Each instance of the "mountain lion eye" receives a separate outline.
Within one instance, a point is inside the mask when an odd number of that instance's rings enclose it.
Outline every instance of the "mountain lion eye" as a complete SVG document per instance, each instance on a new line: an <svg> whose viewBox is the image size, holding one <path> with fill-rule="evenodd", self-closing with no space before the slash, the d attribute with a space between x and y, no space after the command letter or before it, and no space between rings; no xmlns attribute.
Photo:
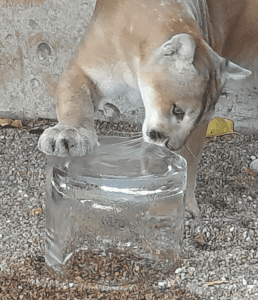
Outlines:
<svg viewBox="0 0 258 300"><path fill-rule="evenodd" d="M183 119L185 112L184 114L183 110L178 107L174 104L173 106L172 113L173 114L178 118L181 120Z"/></svg>

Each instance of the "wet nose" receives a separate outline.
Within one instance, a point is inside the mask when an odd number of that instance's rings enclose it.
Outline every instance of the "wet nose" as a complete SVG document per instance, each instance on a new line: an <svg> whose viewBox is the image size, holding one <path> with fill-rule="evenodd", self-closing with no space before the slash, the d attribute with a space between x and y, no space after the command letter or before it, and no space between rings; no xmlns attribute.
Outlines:
<svg viewBox="0 0 258 300"><path fill-rule="evenodd" d="M150 138L151 139L154 141L160 140L162 141L166 138L164 134L162 132L154 130L152 130L148 132L148 135Z"/></svg>

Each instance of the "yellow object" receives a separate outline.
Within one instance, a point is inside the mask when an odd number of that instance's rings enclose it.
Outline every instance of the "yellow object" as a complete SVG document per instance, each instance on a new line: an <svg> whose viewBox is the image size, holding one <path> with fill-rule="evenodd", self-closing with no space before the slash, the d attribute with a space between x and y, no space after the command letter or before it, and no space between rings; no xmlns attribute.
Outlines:
<svg viewBox="0 0 258 300"><path fill-rule="evenodd" d="M0 117L0 126L4 127L9 125L13 127L20 128L24 127L23 126L21 120L14 120L7 118L1 119Z"/></svg>
<svg viewBox="0 0 258 300"><path fill-rule="evenodd" d="M209 137L217 136L234 133L234 122L228 119L214 118L209 124L207 130L206 136Z"/></svg>

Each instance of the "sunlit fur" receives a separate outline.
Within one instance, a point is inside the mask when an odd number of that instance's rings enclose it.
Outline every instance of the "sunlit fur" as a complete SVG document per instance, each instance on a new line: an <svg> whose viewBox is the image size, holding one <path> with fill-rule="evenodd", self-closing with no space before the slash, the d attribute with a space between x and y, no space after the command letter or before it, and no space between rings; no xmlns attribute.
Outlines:
<svg viewBox="0 0 258 300"><path fill-rule="evenodd" d="M221 74L221 67L225 62L214 57L206 51L205 56L201 57L201 53L205 51L204 47L199 45L195 53L193 63L182 63L173 57L165 57L163 56L151 58L149 62L142 71L138 82L145 108L145 120L143 126L143 136L144 140L151 143L155 143L161 146L165 146L167 142L172 148L176 150L182 147L185 143L189 135L194 128L203 118L207 118L213 109L224 84ZM164 134L165 139L157 140L153 140L147 135L151 130L155 130ZM181 121L172 113L173 105L177 105L185 114Z"/></svg>

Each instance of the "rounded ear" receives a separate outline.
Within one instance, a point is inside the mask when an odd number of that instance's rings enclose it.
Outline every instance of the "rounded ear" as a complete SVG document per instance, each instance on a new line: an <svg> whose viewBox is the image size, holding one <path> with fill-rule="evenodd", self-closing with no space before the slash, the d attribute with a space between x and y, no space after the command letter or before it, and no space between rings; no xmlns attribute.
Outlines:
<svg viewBox="0 0 258 300"><path fill-rule="evenodd" d="M164 56L172 56L179 60L180 60L186 63L192 63L194 58L195 50L195 43L192 37L188 34L182 33L183 34L178 34L172 37L169 41L165 42L162 46Z"/></svg>
<svg viewBox="0 0 258 300"><path fill-rule="evenodd" d="M241 67L238 65L230 61L228 61L225 66L223 70L223 76L225 79L242 80L252 75L252 73L251 71Z"/></svg>

